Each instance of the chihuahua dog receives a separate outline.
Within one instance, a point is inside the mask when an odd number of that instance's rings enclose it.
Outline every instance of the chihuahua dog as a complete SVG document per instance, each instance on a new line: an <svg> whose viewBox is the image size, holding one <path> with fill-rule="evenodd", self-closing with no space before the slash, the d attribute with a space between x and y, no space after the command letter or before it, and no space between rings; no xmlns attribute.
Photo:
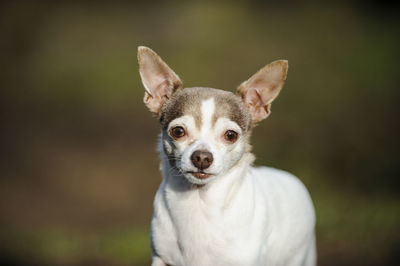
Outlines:
<svg viewBox="0 0 400 266"><path fill-rule="evenodd" d="M139 71L145 90L144 103L159 118L161 129L158 148L161 158L161 170L163 178L154 200L154 211L151 223L152 266L221 266L226 265L311 266L316 264L316 253L314 227L315 223L315 215L313 205L307 190L295 176L283 171L266 167L252 167L254 159L249 141L251 131L256 124L267 117L271 112L271 104L282 88L286 79L288 64L287 60L278 60L267 65L238 87L235 94L218 89L201 87L185 88L177 74L151 49L141 46L138 50Z"/></svg>

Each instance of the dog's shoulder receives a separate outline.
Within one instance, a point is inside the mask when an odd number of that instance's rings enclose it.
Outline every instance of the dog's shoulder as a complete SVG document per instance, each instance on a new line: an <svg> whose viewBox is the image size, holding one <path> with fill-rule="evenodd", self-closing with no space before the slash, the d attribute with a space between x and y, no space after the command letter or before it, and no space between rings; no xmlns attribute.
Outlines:
<svg viewBox="0 0 400 266"><path fill-rule="evenodd" d="M301 210L304 213L309 214L310 221L312 224L314 219L313 204L309 192L301 180L294 175L288 172L274 168L262 166L264 167L252 167L249 174L252 176L258 191L264 196L267 197L267 201L272 202L277 205L290 212L297 212Z"/></svg>
<svg viewBox="0 0 400 266"><path fill-rule="evenodd" d="M301 182L299 178L289 172L271 167L263 166L259 166L257 167L251 167L250 173L258 182L263 183L267 185L281 189L288 190L295 190L302 191L307 190L303 183Z"/></svg>

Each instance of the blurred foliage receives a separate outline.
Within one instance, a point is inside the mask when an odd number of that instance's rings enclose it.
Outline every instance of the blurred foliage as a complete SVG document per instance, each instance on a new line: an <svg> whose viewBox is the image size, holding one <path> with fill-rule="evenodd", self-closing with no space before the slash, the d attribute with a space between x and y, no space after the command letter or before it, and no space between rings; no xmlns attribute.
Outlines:
<svg viewBox="0 0 400 266"><path fill-rule="evenodd" d="M289 75L284 89L274 104L272 117L255 128L252 141L258 164L264 164L288 170L300 177L309 189L316 206L319 259L321 265L390 265L397 261L400 241L398 225L400 221L399 177L397 103L399 96L396 60L399 56L399 22L395 11L398 4L385 1L365 1L327 2L286 0L277 2L257 1L214 2L210 1L96 2L45 2L13 1L0 3L0 67L1 71L0 116L3 127L1 131L0 226L0 262L25 265L29 263L110 265L143 264L149 262L148 227L152 210L152 200L160 180L155 145L159 127L142 103L143 89L137 72L136 46L146 45L156 50L180 76L187 87L204 86L233 90L265 64L280 58L289 60Z"/></svg>
<svg viewBox="0 0 400 266"><path fill-rule="evenodd" d="M148 246L149 238L149 231L138 227L134 229L122 229L111 231L103 231L102 234L74 233L59 230L27 231L23 232L19 231L4 231L0 233L3 244L6 244L4 250L8 257L2 258L1 265L11 264L30 265L44 264L55 265L133 265L137 265L150 264L151 253Z"/></svg>

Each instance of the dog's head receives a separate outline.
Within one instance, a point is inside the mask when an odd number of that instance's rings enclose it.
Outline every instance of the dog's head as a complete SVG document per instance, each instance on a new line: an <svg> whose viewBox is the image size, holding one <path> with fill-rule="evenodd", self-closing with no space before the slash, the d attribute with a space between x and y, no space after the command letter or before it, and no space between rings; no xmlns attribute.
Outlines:
<svg viewBox="0 0 400 266"><path fill-rule="evenodd" d="M145 89L144 101L150 111L158 116L162 127L162 140L163 149L171 165L184 175L193 184L206 184L218 176L227 172L238 163L249 147L247 142L251 128L270 114L270 108L272 101L276 98L283 86L286 76L288 65L287 60L278 60L264 67L237 88L236 95L230 92L216 89L200 87L184 88L180 79L156 53L147 47L138 47L139 72Z"/></svg>

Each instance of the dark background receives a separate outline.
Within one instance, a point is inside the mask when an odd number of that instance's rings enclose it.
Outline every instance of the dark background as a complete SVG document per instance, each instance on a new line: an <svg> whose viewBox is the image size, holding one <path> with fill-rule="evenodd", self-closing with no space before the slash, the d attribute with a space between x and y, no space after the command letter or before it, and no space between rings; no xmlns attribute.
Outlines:
<svg viewBox="0 0 400 266"><path fill-rule="evenodd" d="M193 1L154 1L142 2L121 2L13 1L0 3L0 155L0 265L147 265L151 262L148 234L152 210L152 201L160 180L156 142L159 129L157 120L147 111L142 101L144 91L138 75L136 51L138 45L149 46L162 56L188 86L209 86L233 91L241 83L263 66L276 59L288 59L290 65L286 86L273 105L272 115L255 129L252 141L257 159L256 163L284 169L296 174L308 186L316 207L319 265L394 265L400 258L399 162L398 158L399 38L398 5L387 1L340 1L322 4L317 1Z"/></svg>

